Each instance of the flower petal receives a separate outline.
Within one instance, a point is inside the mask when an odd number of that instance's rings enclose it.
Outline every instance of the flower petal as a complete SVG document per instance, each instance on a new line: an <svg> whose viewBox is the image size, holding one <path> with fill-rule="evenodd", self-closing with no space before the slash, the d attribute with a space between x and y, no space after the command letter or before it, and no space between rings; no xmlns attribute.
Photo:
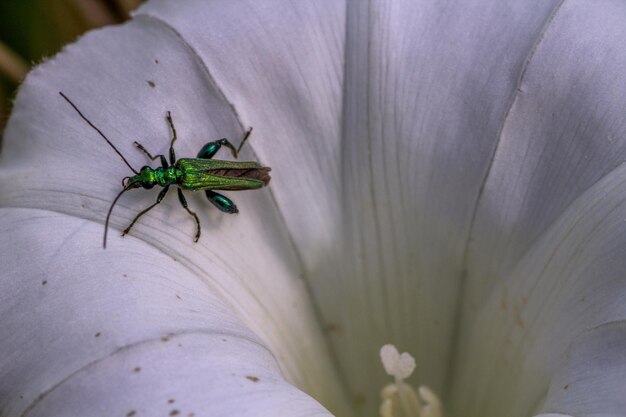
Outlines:
<svg viewBox="0 0 626 417"><path fill-rule="evenodd" d="M611 384L620 393L626 389L626 384L619 370L625 368L626 358L613 348L622 333L599 330L611 323L622 322L626 317L623 300L626 293L626 282L623 278L626 263L624 259L626 227L626 165L622 165L578 198L533 246L507 278L495 289L479 311L478 319L468 330L472 331L461 351L460 366L455 378L454 405L471 414L524 416L545 402L547 411L570 413L574 415L600 415L603 410L611 410L622 405L622 395L610 397L612 391L602 394L603 404L595 402L592 394ZM590 397L560 392L575 381L579 390L588 389ZM603 366L593 366L608 362L615 372L602 372ZM580 375L586 373L595 375L582 382ZM577 361L569 360L573 352L577 352ZM492 401L476 401L482 397Z"/></svg>
<svg viewBox="0 0 626 417"><path fill-rule="evenodd" d="M526 416L544 402L550 385L567 349L575 349L573 341L589 329L624 317L626 313L622 302L626 289L618 277L623 276L624 225L626 189L623 185L626 175L623 164L624 148L622 141L612 139L624 136L623 108L626 103L626 93L614 87L625 82L626 47L617 40L626 35L622 22L626 15L625 4L609 1L594 5L581 1L567 1L555 10L526 66L515 101L511 107L477 213L466 284L467 293L462 316L462 327L452 403L466 414ZM570 405L546 410L584 415L595 412L590 408L577 408L574 396L569 395ZM619 405L622 397L615 397L614 405Z"/></svg>
<svg viewBox="0 0 626 417"><path fill-rule="evenodd" d="M583 1L566 1L554 12L527 64L514 102L506 119L501 138L477 213L470 266L473 273L470 278L471 304L479 304L493 281L506 274L550 225L587 189L622 163L626 149L620 139L626 127L622 110L626 101L626 90L618 88L626 81L626 46L616 40L626 35L626 29L621 23L626 15L626 6L621 2L606 1L593 5Z"/></svg>
<svg viewBox="0 0 626 417"><path fill-rule="evenodd" d="M345 95L343 113L345 144L342 150L343 253L333 268L341 278L332 289L317 298L332 329L331 336L353 395L361 400L363 414L375 412L377 389L385 379L382 367L362 366L373 361L380 346L390 342L415 356L417 364L415 380L444 396L456 347L455 340L462 297L461 286L466 273L465 258L474 213L510 103L516 95L517 83L529 53L558 0L529 5L512 0L508 1L470 1L447 3L436 1L376 1L347 3Z"/></svg>
<svg viewBox="0 0 626 417"><path fill-rule="evenodd" d="M140 209L153 202L156 195L141 190L125 195L113 212L108 250L101 251L102 223L122 178L130 172L113 150L91 129L57 93L62 90L105 133L136 169L145 163L145 157L131 145L136 139L153 153L167 153L170 135L164 116L170 109L180 137L176 144L177 156L193 156L204 143L226 136L236 142L250 123L263 133L263 120L254 119L244 124L196 54L180 36L161 21L140 16L134 21L119 27L92 32L31 73L21 89L6 131L0 174L0 202L6 234L3 251L22 261L0 277L4 294L20 294L13 301L24 308L3 316L1 326L11 330L22 343L35 333L41 342L25 352L19 343L7 342L1 351L19 365L6 373L23 372L20 388L29 387L28 400L8 396L4 409L35 409L39 394L61 403L64 395L46 392L71 393L60 386L86 386L82 378L94 379L93 372L102 373L98 387L117 384L97 363L110 355L110 350L91 346L95 333L112 334L114 350L137 344L145 346L129 352L129 359L146 355L163 364L160 373L164 385L177 366L181 390L187 381L194 390L212 380L214 393L225 392L226 407L238 410L247 403L222 388L252 383L237 367L231 367L241 384L207 375L189 375L193 368L182 366L175 350L157 340L169 333L207 332L209 341L198 341L198 349L208 349L202 371L219 368L219 357L230 353L227 347L217 349L213 333L236 337L229 323L255 341L251 348L245 340L236 352L241 366L248 365L252 376L260 378L259 389L285 392L268 403L267 413L275 415L279 403L298 403L302 413L326 413L321 406L280 379L277 366L287 379L340 413L347 408L301 276L302 271L270 189L235 195L242 214L228 217L208 207L206 199L188 195L189 205L198 213L204 231L200 243L193 245L193 219L170 198L141 219L123 242L116 231L127 225ZM66 287L52 299L42 303L32 288L33 282L18 277L38 277L45 272L45 278L35 280L40 290L40 281L63 282ZM154 291L120 281L103 296L100 285L131 271L154 286ZM175 296L186 292L192 280L198 287L188 291L203 308L187 306ZM125 354L109 360L115 370L127 362ZM87 395L73 396L68 405L78 408ZM270 370L263 370L270 351L276 361ZM138 316L137 322L114 319L120 310L123 318ZM137 292L145 295L127 305L122 304ZM36 355L48 358L39 368L34 367ZM30 263L23 256L33 256L49 263ZM274 160L289 160L276 147ZM84 320L77 331L72 318ZM257 159L244 149L243 158ZM150 297L161 290L169 296ZM20 229L9 229L14 222L20 222ZM49 349L54 340L59 342L57 349ZM271 161L261 157L261 162L273 166ZM157 315L141 314L145 308ZM215 328L205 328L211 322L217 323ZM186 315L194 316L189 325Z"/></svg>
<svg viewBox="0 0 626 417"><path fill-rule="evenodd" d="M165 415L179 409L181 415L241 415L248 413L267 416L282 412L292 415L310 415L312 410L321 415L326 413L316 402L284 381L275 358L262 341L236 318L230 306L210 291L209 285L180 262L159 262L162 256L159 250L146 246L129 245L122 250L112 248L104 253L98 245L87 245L77 236L100 230L100 225L65 215L30 209L2 209L0 252L14 254L4 262L0 308L1 357L0 408L8 415L62 415L66 416L127 415ZM80 262L68 262L68 256L80 255ZM11 247L30 248L12 253Z"/></svg>
<svg viewBox="0 0 626 417"><path fill-rule="evenodd" d="M626 322L622 319L621 321L613 322L590 329L573 341L551 382L550 389L544 409L594 417L623 415L626 405L626 400L624 396L626 367Z"/></svg>

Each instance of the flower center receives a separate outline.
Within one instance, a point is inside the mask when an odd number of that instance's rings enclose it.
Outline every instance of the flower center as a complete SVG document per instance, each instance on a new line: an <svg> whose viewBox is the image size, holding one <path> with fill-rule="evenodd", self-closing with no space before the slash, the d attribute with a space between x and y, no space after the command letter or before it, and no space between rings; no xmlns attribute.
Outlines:
<svg viewBox="0 0 626 417"><path fill-rule="evenodd" d="M410 354L405 352L400 354L394 345L388 344L381 348L380 355L385 370L389 375L394 377L394 383L386 385L381 392L382 402L379 410L381 417L443 417L443 412L440 400L429 388L423 385L416 390L410 385L403 381L410 376L415 368L415 360Z"/></svg>

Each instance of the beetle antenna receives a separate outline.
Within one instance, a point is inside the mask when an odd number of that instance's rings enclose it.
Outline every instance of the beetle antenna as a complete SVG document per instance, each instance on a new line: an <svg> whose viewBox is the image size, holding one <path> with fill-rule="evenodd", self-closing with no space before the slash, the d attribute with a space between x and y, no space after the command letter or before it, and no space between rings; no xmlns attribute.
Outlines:
<svg viewBox="0 0 626 417"><path fill-rule="evenodd" d="M72 101L63 93L59 91L59 93L76 111L91 127L97 131L100 135L115 151L132 171L136 174L138 173L130 164L125 158L122 154L112 143L102 132L102 131L95 126L91 121L87 119Z"/></svg>
<svg viewBox="0 0 626 417"><path fill-rule="evenodd" d="M108 211L107 216L105 222L105 228L103 240L103 249L106 249L107 234L108 230L109 221L113 208L123 193L134 187L127 185L116 197L110 207Z"/></svg>

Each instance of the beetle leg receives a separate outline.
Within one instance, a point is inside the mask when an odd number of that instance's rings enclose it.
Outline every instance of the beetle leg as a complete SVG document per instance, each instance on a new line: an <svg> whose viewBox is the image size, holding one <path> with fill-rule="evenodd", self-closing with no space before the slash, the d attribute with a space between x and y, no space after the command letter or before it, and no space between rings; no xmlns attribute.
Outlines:
<svg viewBox="0 0 626 417"><path fill-rule="evenodd" d="M227 139L221 139L219 140L210 142L204 145L201 149L197 155L197 158L204 159L211 159L217 152L221 147L224 141L228 142Z"/></svg>
<svg viewBox="0 0 626 417"><path fill-rule="evenodd" d="M139 213L134 219L128 227L123 231L122 236L128 234L131 229L138 219L161 202L166 194L169 188L169 185L168 185L158 194L157 201L153 204Z"/></svg>
<svg viewBox="0 0 626 417"><path fill-rule="evenodd" d="M238 146L237 150L231 149L233 152L234 157L237 158L240 151L248 139L252 131L252 127L249 127L249 128L245 134L244 137L240 143L239 148Z"/></svg>
<svg viewBox="0 0 626 417"><path fill-rule="evenodd" d="M196 233L195 237L194 242L198 242L201 232L201 228L200 223L198 217L195 212L191 211L188 207L188 205L186 200L181 189L179 187L177 190L180 203L194 219L196 223L197 228L196 229Z"/></svg>
<svg viewBox="0 0 626 417"><path fill-rule="evenodd" d="M239 211L233 201L226 197L220 194L210 190L205 191L205 192L208 199L211 203L221 211L226 213L233 214L240 212Z"/></svg>
<svg viewBox="0 0 626 417"><path fill-rule="evenodd" d="M136 147L140 150L145 153L148 158L153 161L158 158L160 158L161 163L163 167L163 168L167 168L169 166L164 156L165 155L160 154L155 156L153 156L147 151L145 147L136 141L134 143Z"/></svg>
<svg viewBox="0 0 626 417"><path fill-rule="evenodd" d="M253 128L250 128L246 133L239 147L235 148L233 144L225 138L220 139L216 141L210 142L204 145L198 154L196 158L207 159L211 159L219 150L223 146L227 147L231 152L234 158L238 158L239 152L250 135Z"/></svg>
<svg viewBox="0 0 626 417"><path fill-rule="evenodd" d="M170 164L174 165L176 161L175 151L174 150L174 144L177 139L177 135L176 130L174 126L170 111L167 111L167 113L166 117L172 131L172 137L170 145L169 153L170 159Z"/></svg>

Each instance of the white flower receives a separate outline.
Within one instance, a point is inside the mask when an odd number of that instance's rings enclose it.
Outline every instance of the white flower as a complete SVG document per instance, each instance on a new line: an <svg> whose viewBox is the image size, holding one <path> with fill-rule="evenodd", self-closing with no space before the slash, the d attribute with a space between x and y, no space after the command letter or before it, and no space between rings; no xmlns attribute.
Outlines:
<svg viewBox="0 0 626 417"><path fill-rule="evenodd" d="M415 357L417 367L407 383L430 387L419 396L440 399L446 416L523 417L546 413L581 416L620 416L626 408L626 303L626 218L625 117L626 7L620 2L481 0L473 2L410 1L154 0L145 4L128 24L91 32L30 73L20 90L4 136L0 164L0 414L10 416L271 416L378 415L380 390L389 380L378 360L379 348L390 341ZM171 194L136 224L128 237L118 236L138 212L155 201L158 190L125 193L113 212L107 250L101 248L105 213L130 170L58 94L63 90L137 169L148 161L132 144L137 140L151 152L167 154L170 136L164 114L171 111L178 133L177 157L193 157L207 141L227 137L236 143L249 125L255 129L241 157L273 167L269 189L226 193L240 207L238 216L221 214L199 193L186 193L190 208L199 214L203 237L194 245L194 221Z"/></svg>

